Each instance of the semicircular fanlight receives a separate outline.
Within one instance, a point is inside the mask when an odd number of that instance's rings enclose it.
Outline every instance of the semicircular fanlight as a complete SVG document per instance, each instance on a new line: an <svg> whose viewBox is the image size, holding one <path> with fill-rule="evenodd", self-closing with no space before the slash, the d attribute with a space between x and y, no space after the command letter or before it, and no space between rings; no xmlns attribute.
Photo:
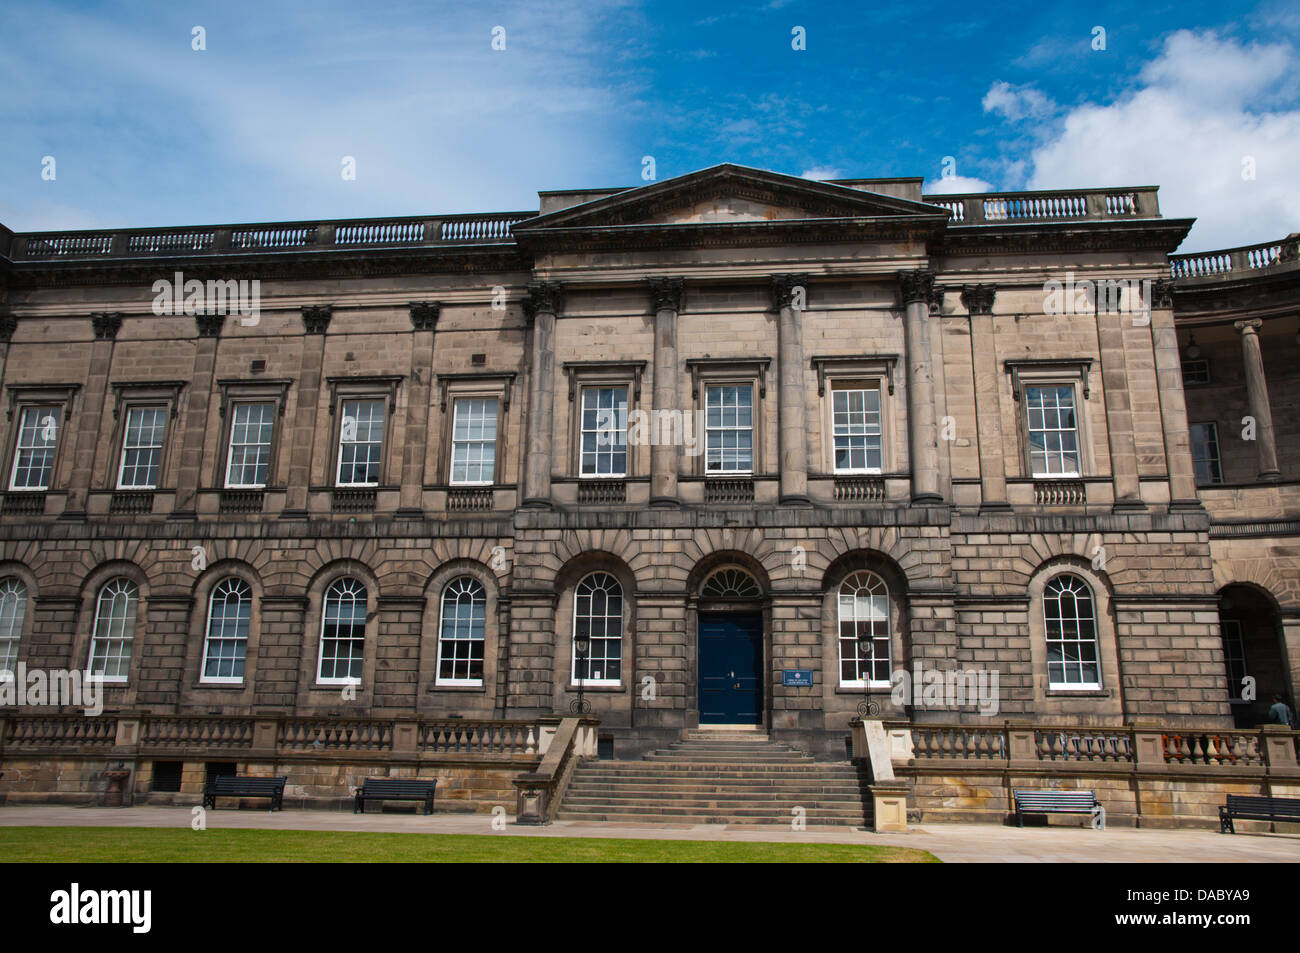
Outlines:
<svg viewBox="0 0 1300 953"><path fill-rule="evenodd" d="M754 599L762 597L762 589L754 578L747 572L734 568L725 568L712 573L701 587L701 596L705 598L730 599Z"/></svg>

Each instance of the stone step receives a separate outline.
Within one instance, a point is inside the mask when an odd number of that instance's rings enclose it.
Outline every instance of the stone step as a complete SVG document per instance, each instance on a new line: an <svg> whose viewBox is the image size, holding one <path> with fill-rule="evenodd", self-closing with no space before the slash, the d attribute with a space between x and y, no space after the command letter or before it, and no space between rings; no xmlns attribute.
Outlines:
<svg viewBox="0 0 1300 953"><path fill-rule="evenodd" d="M720 770L716 766L698 765L673 765L669 770L656 770L663 767L663 763L653 763L641 768L604 769L575 775L575 779L612 781L616 782L632 778L641 778L660 783L678 780L685 782L716 781L729 784L795 782L820 782L859 783L857 772L827 773L805 770Z"/></svg>
<svg viewBox="0 0 1300 953"><path fill-rule="evenodd" d="M770 735L766 732L759 731L710 729L687 729L682 732L683 740L691 741L696 740L724 740L751 743L770 743Z"/></svg>
<svg viewBox="0 0 1300 953"><path fill-rule="evenodd" d="M666 808L697 808L715 810L750 809L787 811L796 806L819 810L861 810L862 800L860 796L845 794L818 794L808 798L785 795L778 797L746 796L742 795L673 796L670 800L659 799L652 795L594 795L570 792L566 797L565 809L597 809L603 807L653 812Z"/></svg>
<svg viewBox="0 0 1300 953"><path fill-rule="evenodd" d="M557 819L596 822L635 823L746 824L762 824L790 826L795 818L791 813L753 811L730 814L699 812L672 812L666 811L655 813L621 812L617 810L575 811L564 809L557 813ZM821 812L810 808L801 818L808 826L827 826L838 827L866 825L867 821L862 812L850 813Z"/></svg>
<svg viewBox="0 0 1300 953"><path fill-rule="evenodd" d="M605 794L612 797L620 797L628 793L647 798L661 793L675 797L718 796L741 793L751 797L836 796L861 797L867 787L847 781L843 783L823 783L808 780L801 784L709 784L696 781L657 781L651 777L624 777L616 781L583 779L570 782L568 794Z"/></svg>

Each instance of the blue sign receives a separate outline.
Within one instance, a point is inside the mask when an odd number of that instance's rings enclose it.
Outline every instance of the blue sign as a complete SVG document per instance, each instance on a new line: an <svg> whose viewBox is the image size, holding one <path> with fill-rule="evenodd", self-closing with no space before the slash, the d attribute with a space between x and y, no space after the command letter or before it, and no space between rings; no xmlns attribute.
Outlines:
<svg viewBox="0 0 1300 953"><path fill-rule="evenodd" d="M812 687L814 683L813 678L813 670L809 669L787 669L783 671L783 686L788 687Z"/></svg>

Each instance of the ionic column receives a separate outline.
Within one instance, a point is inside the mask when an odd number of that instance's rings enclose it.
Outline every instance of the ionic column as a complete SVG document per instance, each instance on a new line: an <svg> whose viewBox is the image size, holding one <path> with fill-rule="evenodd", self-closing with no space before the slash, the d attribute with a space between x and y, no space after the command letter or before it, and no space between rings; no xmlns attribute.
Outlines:
<svg viewBox="0 0 1300 953"><path fill-rule="evenodd" d="M1262 322L1259 318L1234 322L1234 327L1241 333L1241 337L1249 406L1256 425L1255 432L1259 465L1259 480L1280 480L1274 431L1271 416L1271 409L1258 334Z"/></svg>
<svg viewBox="0 0 1300 953"><path fill-rule="evenodd" d="M412 345L411 382L403 457L398 516L418 519L423 516L422 497L432 378L432 366L435 328L440 315L440 304L436 302L410 302L409 307L412 326Z"/></svg>
<svg viewBox="0 0 1300 953"><path fill-rule="evenodd" d="M323 361L327 330L332 319L332 305L318 306L302 306L301 313L305 332L292 437L292 441L286 441L291 447L285 504L280 518L306 519L317 411L323 370Z"/></svg>
<svg viewBox="0 0 1300 953"><path fill-rule="evenodd" d="M683 278L648 278L651 307L655 314L653 366L654 381L652 410L670 411L676 408L678 400L677 357L677 319L681 307L684 285ZM674 506L678 504L677 491L679 456L678 448L667 442L655 439L651 448L651 486L649 502L651 506ZM652 413L651 420L658 420Z"/></svg>
<svg viewBox="0 0 1300 953"><path fill-rule="evenodd" d="M201 314L195 316L198 338L196 344L191 389L185 415L175 503L171 519L197 519L196 497L202 480L201 475L205 435L209 416L219 337L225 322L225 314Z"/></svg>
<svg viewBox="0 0 1300 953"><path fill-rule="evenodd" d="M943 498L939 491L937 433L934 400L934 388L926 323L935 278L929 270L899 271L898 277L902 288L902 298L905 308L905 356L908 393L909 450L912 485L912 502L922 504L941 503Z"/></svg>
<svg viewBox="0 0 1300 953"><path fill-rule="evenodd" d="M530 384L528 452L522 506L547 508L551 506L551 480L553 429L555 320L563 305L563 288L557 282L538 282L530 285L523 307L533 326L530 371Z"/></svg>
<svg viewBox="0 0 1300 953"><path fill-rule="evenodd" d="M1153 283L1149 307L1162 422L1165 438L1166 465L1170 483L1171 509L1202 509L1197 493L1193 460L1190 445L1190 434L1181 374L1181 364L1172 304L1172 296L1167 280L1159 279Z"/></svg>
<svg viewBox="0 0 1300 953"><path fill-rule="evenodd" d="M992 313L996 294L996 286L991 284L963 285L961 299L969 314L977 433L977 444L981 483L981 511L1008 511L1010 507L1007 497L1007 485L1000 402L1000 377L997 364Z"/></svg>
<svg viewBox="0 0 1300 953"><path fill-rule="evenodd" d="M94 470L94 460L101 430L115 339L122 323L122 314L117 312L100 312L90 315L94 337L91 349L84 400L80 415L66 505L60 519L85 519L88 493Z"/></svg>
<svg viewBox="0 0 1300 953"><path fill-rule="evenodd" d="M773 305L778 311L779 417L779 503L810 506L807 490L807 429L805 419L805 379L801 328L808 287L808 275L778 275L771 278Z"/></svg>

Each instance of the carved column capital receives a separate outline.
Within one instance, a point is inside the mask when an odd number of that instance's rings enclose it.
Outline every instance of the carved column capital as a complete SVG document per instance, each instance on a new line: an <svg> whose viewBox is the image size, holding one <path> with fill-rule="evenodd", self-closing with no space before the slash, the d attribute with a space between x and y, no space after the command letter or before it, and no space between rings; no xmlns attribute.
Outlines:
<svg viewBox="0 0 1300 953"><path fill-rule="evenodd" d="M809 278L808 274L785 274L771 276L770 289L774 309L778 310L788 307L806 307Z"/></svg>
<svg viewBox="0 0 1300 953"><path fill-rule="evenodd" d="M977 284L975 285L963 285L961 291L961 299L969 314L992 314L996 293L996 285L990 284Z"/></svg>
<svg viewBox="0 0 1300 953"><path fill-rule="evenodd" d="M647 278L651 309L654 313L665 309L680 313L684 292L684 279L679 277L670 278Z"/></svg>
<svg viewBox="0 0 1300 953"><path fill-rule="evenodd" d="M199 338L212 338L219 337L224 325L226 314L198 314L195 318Z"/></svg>
<svg viewBox="0 0 1300 953"><path fill-rule="evenodd" d="M1251 334L1256 334L1262 326L1262 319L1251 319L1239 320L1234 322L1234 328L1244 335Z"/></svg>
<svg viewBox="0 0 1300 953"><path fill-rule="evenodd" d="M523 300L523 307L527 318L531 321L536 313L543 312L558 314L562 312L564 304L564 291L562 283L541 281L528 284L526 296Z"/></svg>
<svg viewBox="0 0 1300 953"><path fill-rule="evenodd" d="M421 301L423 302L409 302L410 315L413 331L434 331L440 315L441 306L440 302Z"/></svg>
<svg viewBox="0 0 1300 953"><path fill-rule="evenodd" d="M1169 309L1173 307L1173 298L1174 284L1170 279L1160 278L1154 281L1151 286L1151 300L1148 307L1163 309Z"/></svg>
<svg viewBox="0 0 1300 953"><path fill-rule="evenodd" d="M92 326L96 340L111 340L115 338L121 326L123 318L121 312L96 312L91 314Z"/></svg>
<svg viewBox="0 0 1300 953"><path fill-rule="evenodd" d="M301 311L303 324L307 334L326 334L332 318L332 305L318 305L316 306L302 306Z"/></svg>
<svg viewBox="0 0 1300 953"><path fill-rule="evenodd" d="M926 269L900 270L897 277L902 291L902 299L904 306L916 302L925 302L927 306L931 306L935 289L933 272Z"/></svg>

